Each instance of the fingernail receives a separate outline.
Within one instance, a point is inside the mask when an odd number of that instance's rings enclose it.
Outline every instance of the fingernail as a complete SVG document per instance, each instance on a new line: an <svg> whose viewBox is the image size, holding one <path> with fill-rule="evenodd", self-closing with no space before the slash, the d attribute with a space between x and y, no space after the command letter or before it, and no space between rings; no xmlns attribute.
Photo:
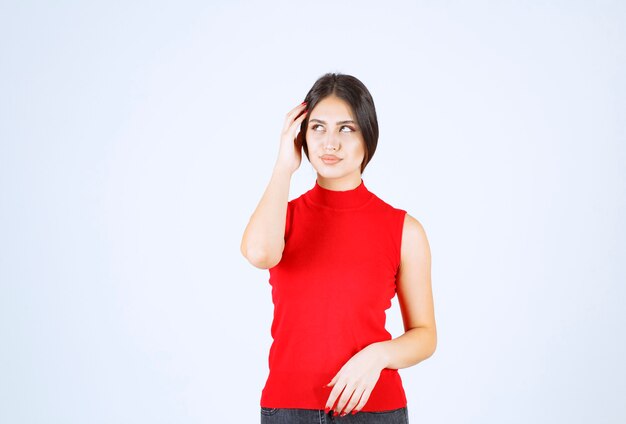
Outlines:
<svg viewBox="0 0 626 424"><path fill-rule="evenodd" d="M354 410L350 413L353 414L353 415L357 413L359 411L355 409L356 410Z"/></svg>
<svg viewBox="0 0 626 424"><path fill-rule="evenodd" d="M347 412L343 412L340 416L342 417L348 414L345 413Z"/></svg>
<svg viewBox="0 0 626 424"><path fill-rule="evenodd" d="M330 409L331 408L327 407L325 409L325 413L329 413Z"/></svg>

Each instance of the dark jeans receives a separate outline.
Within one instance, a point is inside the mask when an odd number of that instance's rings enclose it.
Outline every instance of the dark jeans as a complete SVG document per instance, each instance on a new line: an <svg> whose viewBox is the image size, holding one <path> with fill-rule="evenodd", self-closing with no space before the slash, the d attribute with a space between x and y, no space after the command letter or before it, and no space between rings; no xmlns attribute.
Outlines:
<svg viewBox="0 0 626 424"><path fill-rule="evenodd" d="M322 424L333 423L376 424L408 424L408 411L407 407L386 411L372 412L360 411L355 414L348 414L342 417L338 416L332 416L334 410L327 413L323 410L286 408L273 408L261 407L261 424Z"/></svg>

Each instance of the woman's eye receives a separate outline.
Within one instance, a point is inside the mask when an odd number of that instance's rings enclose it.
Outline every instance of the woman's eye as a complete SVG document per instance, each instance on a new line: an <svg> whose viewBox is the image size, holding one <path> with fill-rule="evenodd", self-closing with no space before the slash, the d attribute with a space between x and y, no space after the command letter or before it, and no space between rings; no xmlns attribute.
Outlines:
<svg viewBox="0 0 626 424"><path fill-rule="evenodd" d="M317 129L317 127L321 127L320 123L315 125L314 124L311 128L316 131ZM346 128L350 130L349 132L351 132L354 130L350 127L345 125L341 127L341 130L343 130L343 128ZM343 132L347 132L345 131L340 131Z"/></svg>

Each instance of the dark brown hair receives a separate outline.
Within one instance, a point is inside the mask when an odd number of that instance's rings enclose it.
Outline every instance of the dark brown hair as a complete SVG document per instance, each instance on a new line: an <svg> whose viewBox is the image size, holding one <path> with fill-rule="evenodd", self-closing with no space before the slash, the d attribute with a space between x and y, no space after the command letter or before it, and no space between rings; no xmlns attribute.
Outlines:
<svg viewBox="0 0 626 424"><path fill-rule="evenodd" d="M361 164L361 174L372 157L376 149L379 133L377 118L375 107L371 94L362 82L354 76L338 73L326 73L317 80L307 94L304 100L307 104L308 111L312 111L321 100L332 95L340 98L350 105L355 116L364 141L364 158ZM308 126L309 112L301 124L302 146L308 160L310 161L306 139L306 130Z"/></svg>

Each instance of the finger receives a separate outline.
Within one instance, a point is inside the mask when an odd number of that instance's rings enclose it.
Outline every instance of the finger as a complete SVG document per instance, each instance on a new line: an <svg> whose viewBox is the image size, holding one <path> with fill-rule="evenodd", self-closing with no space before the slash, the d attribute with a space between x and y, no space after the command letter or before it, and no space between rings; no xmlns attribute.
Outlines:
<svg viewBox="0 0 626 424"><path fill-rule="evenodd" d="M337 410L335 407L335 403L345 386L344 384L339 382L334 383L333 382L334 386L332 390L326 403L326 408L332 409L336 411Z"/></svg>
<svg viewBox="0 0 626 424"><path fill-rule="evenodd" d="M301 122L305 119L309 111L308 109L304 109L298 113L301 113L296 117L292 123L292 125L297 125L299 126Z"/></svg>
<svg viewBox="0 0 626 424"><path fill-rule="evenodd" d="M295 115L299 113L304 109L305 109L307 105L308 104L303 102L299 105L295 107L286 114L286 119L287 121L291 121Z"/></svg>
<svg viewBox="0 0 626 424"><path fill-rule="evenodd" d="M299 110L299 114L296 118L296 120L301 119L303 119L306 115L308 113L308 109L304 109L300 111Z"/></svg>
<svg viewBox="0 0 626 424"><path fill-rule="evenodd" d="M306 116L306 110L305 113L301 115L292 122L287 131L295 137L296 132L300 127L302 122Z"/></svg>
<svg viewBox="0 0 626 424"><path fill-rule="evenodd" d="M355 390L355 384L348 384L343 391L337 403L336 411L340 414L342 414L347 406ZM347 413L348 411L344 411Z"/></svg>
<svg viewBox="0 0 626 424"><path fill-rule="evenodd" d="M364 390L364 391L358 403L354 409L358 411L362 410L362 409L367 402L373 389L373 387L369 387Z"/></svg>
<svg viewBox="0 0 626 424"><path fill-rule="evenodd" d="M331 380L327 385L328 387L332 387L337 381L339 377L339 373L337 373Z"/></svg>
<svg viewBox="0 0 626 424"><path fill-rule="evenodd" d="M300 125L302 121L306 116L308 112L307 108L306 110L300 111L302 113L294 119L288 119L285 123L284 127L283 128L283 133L292 132Z"/></svg>
<svg viewBox="0 0 626 424"><path fill-rule="evenodd" d="M365 390L365 386L358 386L354 391L349 401L344 409L345 414L350 414L353 410L354 412L355 408L359 402Z"/></svg>

